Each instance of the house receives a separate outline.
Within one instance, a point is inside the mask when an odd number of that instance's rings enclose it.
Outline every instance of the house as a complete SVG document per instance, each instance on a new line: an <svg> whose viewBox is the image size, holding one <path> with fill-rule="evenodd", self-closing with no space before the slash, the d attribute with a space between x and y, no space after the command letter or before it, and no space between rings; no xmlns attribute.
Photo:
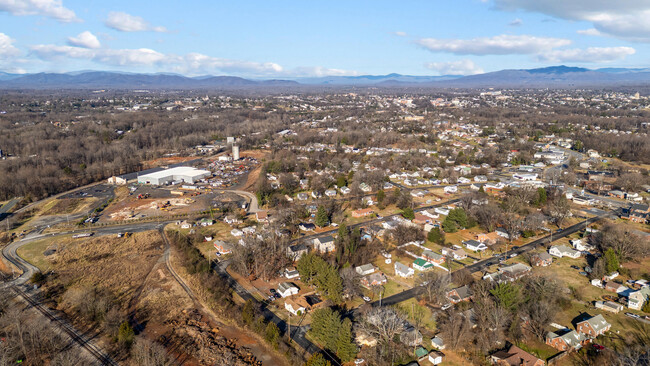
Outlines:
<svg viewBox="0 0 650 366"><path fill-rule="evenodd" d="M441 352L434 350L429 353L428 358L429 362L433 364L433 365L437 365L442 363L444 356L445 355Z"/></svg>
<svg viewBox="0 0 650 366"><path fill-rule="evenodd" d="M356 218L365 217L370 215L374 213L374 210L371 208L367 208L363 209L359 209L352 212L352 216Z"/></svg>
<svg viewBox="0 0 650 366"><path fill-rule="evenodd" d="M569 241L573 248L578 251L584 251L588 250L588 247L579 239L573 239Z"/></svg>
<svg viewBox="0 0 650 366"><path fill-rule="evenodd" d="M300 223L298 226L300 230L305 231L314 231L316 228L315 224L311 223Z"/></svg>
<svg viewBox="0 0 650 366"><path fill-rule="evenodd" d="M434 207L434 212L435 212L440 215L448 215L450 211L450 209L449 208L441 207L436 207L435 209Z"/></svg>
<svg viewBox="0 0 650 366"><path fill-rule="evenodd" d="M203 227L210 226L212 226L215 222L214 220L207 218L203 218L198 221L197 220L197 225L198 224Z"/></svg>
<svg viewBox="0 0 650 366"><path fill-rule="evenodd" d="M192 224L190 222L184 221L180 223L180 228L183 229L188 229L192 227Z"/></svg>
<svg viewBox="0 0 650 366"><path fill-rule="evenodd" d="M445 258L440 254L434 252L430 250L424 250L422 253L422 258L427 261L437 264L441 264L444 262Z"/></svg>
<svg viewBox="0 0 650 366"><path fill-rule="evenodd" d="M328 189L325 191L325 195L329 197L334 197L338 194L337 193L335 189Z"/></svg>
<svg viewBox="0 0 650 366"><path fill-rule="evenodd" d="M487 249L486 245L475 240L468 240L463 242L463 243L469 250L476 251L483 251Z"/></svg>
<svg viewBox="0 0 650 366"><path fill-rule="evenodd" d="M584 334L579 333L574 330L565 329L560 331L547 333L546 338L546 344L560 351L577 350L581 348L585 344L587 340Z"/></svg>
<svg viewBox="0 0 650 366"><path fill-rule="evenodd" d="M306 312L307 304L302 305L305 301L301 298L300 298L293 300L294 299L289 299L285 300L285 309L289 311L292 315L300 316Z"/></svg>
<svg viewBox="0 0 650 366"><path fill-rule="evenodd" d="M628 302L627 306L632 309L636 310L640 310L643 306L645 302L650 296L650 287L644 286L639 289L639 290L631 292L628 296Z"/></svg>
<svg viewBox="0 0 650 366"><path fill-rule="evenodd" d="M256 219L258 222L267 223L268 223L268 217L269 219L268 212L266 211L260 211L256 212Z"/></svg>
<svg viewBox="0 0 650 366"><path fill-rule="evenodd" d="M531 264L535 266L544 266L542 267L548 266L552 264L552 256L546 252L542 252L540 253L536 253L531 256Z"/></svg>
<svg viewBox="0 0 650 366"><path fill-rule="evenodd" d="M616 293L624 292L628 288L624 286L612 281L609 281L605 283L604 288L605 290Z"/></svg>
<svg viewBox="0 0 650 366"><path fill-rule="evenodd" d="M510 234L508 234L506 230L502 228L498 228L494 231L496 232L498 236L500 236L506 239L510 239ZM519 234L514 232L512 240L513 239L514 240L518 238L519 236Z"/></svg>
<svg viewBox="0 0 650 366"><path fill-rule="evenodd" d="M419 225L423 225L431 222L433 220L427 216L417 212L415 213L414 214L414 220L413 218L412 222Z"/></svg>
<svg viewBox="0 0 650 366"><path fill-rule="evenodd" d="M306 193L302 192L297 194L297 199L303 201L307 200L309 199L309 195Z"/></svg>
<svg viewBox="0 0 650 366"><path fill-rule="evenodd" d="M497 270L501 275L501 279L506 279L510 281L516 280L524 276L529 274L531 272L532 268L524 264L520 263L516 263L511 265L502 267Z"/></svg>
<svg viewBox="0 0 650 366"><path fill-rule="evenodd" d="M359 189L363 192L367 193L371 192L372 189L371 188L368 184L364 183L362 183L359 185Z"/></svg>
<svg viewBox="0 0 650 366"><path fill-rule="evenodd" d="M452 304L457 304L457 303L470 301L472 297L472 293L468 286L463 286L451 290L447 292L446 297Z"/></svg>
<svg viewBox="0 0 650 366"><path fill-rule="evenodd" d="M407 266L399 262L395 262L394 266L395 272L396 275L401 277L406 278L410 277L414 275L414 269Z"/></svg>
<svg viewBox="0 0 650 366"><path fill-rule="evenodd" d="M230 225L238 224L242 223L242 220L238 219L236 216L232 215L229 215L224 218L224 222Z"/></svg>
<svg viewBox="0 0 650 366"><path fill-rule="evenodd" d="M297 286L290 282L281 282L278 286L277 292L283 297L287 297L298 294L299 290Z"/></svg>
<svg viewBox="0 0 650 366"><path fill-rule="evenodd" d="M321 198L322 194L316 191L312 191L311 194L312 198L317 199Z"/></svg>
<svg viewBox="0 0 650 366"><path fill-rule="evenodd" d="M285 269L285 273L284 274L287 279L290 279L299 278L300 276L299 272L297 271L295 267L290 267Z"/></svg>
<svg viewBox="0 0 650 366"><path fill-rule="evenodd" d="M230 243L225 242L220 240L216 240L213 244L215 248L219 253L223 254L227 254L231 253L233 249L233 245Z"/></svg>
<svg viewBox="0 0 650 366"><path fill-rule="evenodd" d="M478 175L474 177L474 181L480 183L488 182L486 181L488 180L487 177L485 175Z"/></svg>
<svg viewBox="0 0 650 366"><path fill-rule="evenodd" d="M610 301L595 301L594 306L598 309L605 310L616 314L624 309L624 305Z"/></svg>
<svg viewBox="0 0 650 366"><path fill-rule="evenodd" d="M403 331L399 337L401 342L406 345L412 347L419 345L423 341L423 337L420 331L415 328L411 325L407 323Z"/></svg>
<svg viewBox="0 0 650 366"><path fill-rule="evenodd" d="M443 190L444 190L444 192L448 194L457 193L458 191L458 187L456 186L445 186Z"/></svg>
<svg viewBox="0 0 650 366"><path fill-rule="evenodd" d="M545 361L525 351L514 345L510 345L507 349L498 351L490 356L490 359L493 365L504 366L545 366Z"/></svg>
<svg viewBox="0 0 650 366"><path fill-rule="evenodd" d="M230 234L235 237L239 237L243 236L244 232L236 228L231 230Z"/></svg>
<svg viewBox="0 0 650 366"><path fill-rule="evenodd" d="M438 336L435 336L435 337L431 339L431 343L432 347L437 348L435 349L441 350L445 349L446 346L443 340L443 339Z"/></svg>
<svg viewBox="0 0 650 366"><path fill-rule="evenodd" d="M560 258L564 257L568 257L573 258L575 259L580 257L580 252L579 252L568 247L564 245L555 245L550 248L548 252L549 252L549 254Z"/></svg>
<svg viewBox="0 0 650 366"><path fill-rule="evenodd" d="M335 242L334 238L330 235L327 235L329 236L316 238L313 241L313 245L315 250L319 251L321 253L327 253L331 252L335 250Z"/></svg>
<svg viewBox="0 0 650 366"><path fill-rule="evenodd" d="M433 264L421 258L418 258L414 260L413 264L413 268L419 271L425 271L429 270L433 268Z"/></svg>
<svg viewBox="0 0 650 366"><path fill-rule="evenodd" d="M369 288L373 286L379 286L384 284L387 282L387 278L384 274L380 273L372 273L372 274L362 277L360 281L361 285L367 288Z"/></svg>
<svg viewBox="0 0 650 366"><path fill-rule="evenodd" d="M458 247L453 247L455 248L443 248L441 249L441 253L446 256L449 256L456 260L461 260L467 258L467 255L463 249Z"/></svg>
<svg viewBox="0 0 650 366"><path fill-rule="evenodd" d="M581 333L590 338L595 338L601 335L610 330L611 326L605 319L601 314L588 318L577 323L576 330Z"/></svg>
<svg viewBox="0 0 650 366"><path fill-rule="evenodd" d="M352 190L348 187L346 186L342 186L344 187L339 188L340 192L345 195L349 194L351 191Z"/></svg>
<svg viewBox="0 0 650 366"><path fill-rule="evenodd" d="M289 246L287 249L287 256L293 260L294 261L295 261L299 260L301 256L309 252L309 248L307 245L300 243L302 244L297 244Z"/></svg>
<svg viewBox="0 0 650 366"><path fill-rule="evenodd" d="M355 269L355 270L359 275L364 276L374 273L375 269L375 267L371 264L363 264L365 265L357 266Z"/></svg>
<svg viewBox="0 0 650 366"><path fill-rule="evenodd" d="M622 219L626 219L638 223L646 223L650 221L650 206L643 204L633 204L628 207L623 209L620 216Z"/></svg>
<svg viewBox="0 0 650 366"><path fill-rule="evenodd" d="M476 235L476 240L487 245L492 245L496 244L499 238L499 234L495 231L496 232L486 233L480 233Z"/></svg>

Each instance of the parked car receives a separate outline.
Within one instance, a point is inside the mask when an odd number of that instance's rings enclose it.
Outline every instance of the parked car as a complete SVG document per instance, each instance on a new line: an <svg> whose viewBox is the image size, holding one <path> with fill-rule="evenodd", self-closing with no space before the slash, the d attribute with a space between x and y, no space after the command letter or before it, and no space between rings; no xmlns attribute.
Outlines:
<svg viewBox="0 0 650 366"><path fill-rule="evenodd" d="M362 299L367 302L369 302L372 300L367 296L363 296Z"/></svg>
<svg viewBox="0 0 650 366"><path fill-rule="evenodd" d="M452 307L452 304L451 303L448 303L444 304L441 308L442 310L446 310Z"/></svg>
<svg viewBox="0 0 650 366"><path fill-rule="evenodd" d="M579 267L575 265L571 265L571 268L576 270L580 270L580 267Z"/></svg>
<svg viewBox="0 0 650 366"><path fill-rule="evenodd" d="M360 365L364 363L366 361L363 359L355 359L355 362L354 360L355 365Z"/></svg>
<svg viewBox="0 0 650 366"><path fill-rule="evenodd" d="M639 315L633 313L627 312L626 311L625 315L632 318L637 319L641 318L640 317Z"/></svg>
<svg viewBox="0 0 650 366"><path fill-rule="evenodd" d="M513 258L517 256L519 254L517 253L512 253L511 255L510 253L510 258Z"/></svg>
<svg viewBox="0 0 650 366"><path fill-rule="evenodd" d="M595 349L601 351L599 350L604 350L605 348L604 346L597 344L594 343L593 346Z"/></svg>
<svg viewBox="0 0 650 366"><path fill-rule="evenodd" d="M588 273L584 272L585 271L580 271L579 274L583 276L588 276Z"/></svg>

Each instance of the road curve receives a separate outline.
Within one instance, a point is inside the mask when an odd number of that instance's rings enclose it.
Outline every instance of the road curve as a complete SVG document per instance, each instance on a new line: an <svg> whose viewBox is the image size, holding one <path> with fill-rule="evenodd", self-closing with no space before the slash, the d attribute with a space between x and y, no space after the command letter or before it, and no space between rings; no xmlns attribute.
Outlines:
<svg viewBox="0 0 650 366"><path fill-rule="evenodd" d="M234 193L238 195L244 196L249 199L250 199L250 203L247 212L250 213L256 213L261 211L258 204L257 196L254 194L246 191L238 190L223 190L225 191Z"/></svg>

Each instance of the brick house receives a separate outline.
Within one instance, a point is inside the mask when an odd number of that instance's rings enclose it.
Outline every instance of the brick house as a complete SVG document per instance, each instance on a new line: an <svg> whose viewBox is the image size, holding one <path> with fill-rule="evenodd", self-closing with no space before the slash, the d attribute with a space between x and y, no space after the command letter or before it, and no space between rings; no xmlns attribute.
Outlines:
<svg viewBox="0 0 650 366"><path fill-rule="evenodd" d="M505 350L498 351L490 356L492 364L500 366L545 366L545 361L536 357L514 345L510 345L510 347Z"/></svg>
<svg viewBox="0 0 650 366"><path fill-rule="evenodd" d="M601 314L588 318L582 321L578 322L576 328L579 333L581 333L590 338L595 338L600 335L601 335L610 330L611 326L605 319Z"/></svg>
<svg viewBox="0 0 650 366"><path fill-rule="evenodd" d="M584 334L579 333L574 330L568 330L554 332L549 332L546 336L546 344L560 351L577 350L584 346L588 341Z"/></svg>

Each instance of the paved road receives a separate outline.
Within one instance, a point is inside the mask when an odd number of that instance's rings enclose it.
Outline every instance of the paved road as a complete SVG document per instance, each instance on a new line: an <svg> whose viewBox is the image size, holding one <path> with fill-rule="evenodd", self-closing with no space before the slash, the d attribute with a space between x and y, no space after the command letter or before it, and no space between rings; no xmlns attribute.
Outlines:
<svg viewBox="0 0 650 366"><path fill-rule="evenodd" d="M536 248L538 246L543 245L567 236L584 229L588 225L598 221L614 213L610 211L602 215L591 218L566 228L558 232L553 233L524 245L521 246L516 250L509 252L519 255ZM389 306L411 299L419 294L420 288L418 287L413 287L413 288L385 298L381 302L381 306ZM494 258L486 258L486 259L465 267L464 268L468 269L471 273L484 270L498 261ZM375 307L379 307L379 301L371 302L371 306Z"/></svg>
<svg viewBox="0 0 650 366"><path fill-rule="evenodd" d="M7 216L9 216L8 212L22 199L21 197L17 197L12 199L0 208L0 221L1 221Z"/></svg>
<svg viewBox="0 0 650 366"><path fill-rule="evenodd" d="M259 207L257 197L255 194L246 191L238 190L230 190L226 189L223 191L230 192L235 193L235 194L247 197L250 201L250 203L247 212L250 213L256 213L262 211Z"/></svg>

